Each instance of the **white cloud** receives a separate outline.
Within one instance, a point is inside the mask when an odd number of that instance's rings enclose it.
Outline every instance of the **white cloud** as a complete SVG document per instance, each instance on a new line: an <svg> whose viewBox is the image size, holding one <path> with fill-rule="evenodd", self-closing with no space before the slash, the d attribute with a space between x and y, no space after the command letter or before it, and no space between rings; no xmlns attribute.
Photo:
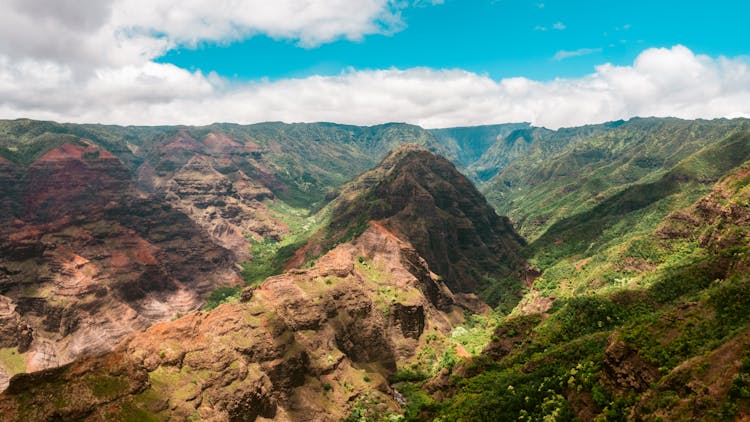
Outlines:
<svg viewBox="0 0 750 422"><path fill-rule="evenodd" d="M114 3L112 22L119 28L131 28L137 32L146 33L158 32L175 42L183 44L193 44L201 40L222 41L238 39L258 33L263 33L277 38L298 39L302 45L313 46L340 38L356 40L368 34L387 32L400 28L402 24L398 12L402 6L390 0L273 0L216 0L209 2L201 0L118 0Z"/></svg>
<svg viewBox="0 0 750 422"><path fill-rule="evenodd" d="M0 54L15 60L29 59L54 61L69 66L77 74L83 73L92 66L143 64L177 45L193 46L200 42L229 42L262 33L277 38L294 40L304 47L312 47L339 39L359 40L370 34L394 32L404 28L399 12L410 3L398 0L115 0L6 0L0 19ZM442 0L419 0L420 5L439 4Z"/></svg>
<svg viewBox="0 0 750 422"><path fill-rule="evenodd" d="M362 71L350 70L338 76L317 76L268 82L235 83L214 75L188 71L172 65L148 62L137 65L100 67L82 79L68 68L51 61L0 59L0 118L25 117L63 121L129 124L206 124L218 121L245 123L273 120L292 121L331 121L356 124L374 124L392 121L404 121L428 127L438 127L524 121L553 128L640 116L669 116L699 118L750 116L750 66L745 58L714 58L696 54L681 45L668 49L647 49L629 66L601 65L585 77L542 82L523 78L508 78L497 81L483 75L461 70L441 70L422 68Z"/></svg>
<svg viewBox="0 0 750 422"><path fill-rule="evenodd" d="M567 28L565 24L561 22L556 22L556 23L552 25L552 28L556 30L564 30Z"/></svg>
<svg viewBox="0 0 750 422"><path fill-rule="evenodd" d="M570 51L566 50L560 50L553 56L553 60L558 61L565 60L565 59L593 54L601 52L603 50L600 48L583 48L579 49Z"/></svg>

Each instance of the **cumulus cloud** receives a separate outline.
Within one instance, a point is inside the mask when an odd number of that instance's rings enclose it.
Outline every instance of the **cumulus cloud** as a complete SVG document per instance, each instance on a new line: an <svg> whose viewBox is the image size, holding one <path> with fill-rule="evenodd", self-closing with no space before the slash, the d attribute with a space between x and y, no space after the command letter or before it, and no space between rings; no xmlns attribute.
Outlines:
<svg viewBox="0 0 750 422"><path fill-rule="evenodd" d="M403 28L400 12L405 7L441 4L440 0L216 0L8 0L0 17L0 118L26 117L64 121L133 124L202 124L220 121L247 123L268 120L303 121L325 120L359 124L405 121L429 127L478 124L509 121L527 121L551 127L588 123L639 115L670 115L685 117L747 116L750 112L750 73L747 61L737 58L713 58L695 54L685 47L646 50L629 67L604 64L585 77L542 82L521 78L493 80L486 76L457 69L414 68L359 71L351 69L339 75L242 83L153 61L170 48L206 42L227 42L261 33L274 37L293 40L306 48L342 38L356 40L373 33L389 33ZM596 49L557 52L557 60L594 53ZM565 29L560 22L551 28Z"/></svg>
<svg viewBox="0 0 750 422"><path fill-rule="evenodd" d="M242 38L257 33L262 33L278 38L297 39L303 46L313 46L343 37L354 40L361 39L364 35L392 31L402 26L398 12L402 6L390 0L275 0L271 2L264 0L216 0L209 2L201 0L118 0L114 4L112 22L119 28L129 28L135 31L147 33L156 32L179 44L193 44L201 40L222 41Z"/></svg>
<svg viewBox="0 0 750 422"><path fill-rule="evenodd" d="M11 59L51 60L69 66L77 74L86 74L85 70L91 67L141 64L157 57L175 46L194 46L201 42L229 42L262 33L275 38L295 40L301 47L312 47L339 39L358 40L369 34L394 32L404 28L399 12L410 3L396 0L165 0L8 0L0 17L0 53ZM422 0L419 4L440 4L440 0Z"/></svg>
<svg viewBox="0 0 750 422"><path fill-rule="evenodd" d="M745 58L710 57L695 54L685 46L644 50L629 66L602 64L587 76L541 82L519 77L494 80L486 76L458 69L446 70L422 68L357 71L352 69L339 75L237 83L216 75L190 71L168 64L161 64L148 61L140 64L99 67L82 79L68 68L53 61L29 59L19 61L0 56L0 118L27 117L62 121L128 124L206 124L219 121L245 123L274 120L291 121L331 121L355 124L374 124L392 121L404 121L428 127L440 127L522 121L553 128L640 116L673 116L685 118L750 117L750 66Z"/></svg>

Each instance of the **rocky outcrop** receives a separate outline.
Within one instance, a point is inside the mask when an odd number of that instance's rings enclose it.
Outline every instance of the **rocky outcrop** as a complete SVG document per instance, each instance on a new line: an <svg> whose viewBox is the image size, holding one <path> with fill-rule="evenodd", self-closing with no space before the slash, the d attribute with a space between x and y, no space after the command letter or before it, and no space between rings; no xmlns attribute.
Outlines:
<svg viewBox="0 0 750 422"><path fill-rule="evenodd" d="M657 380L659 377L658 369L646 363L639 355L636 349L628 345L614 333L609 340L609 344L605 350L605 354L602 371L607 380L617 391L624 392L641 392L649 388L650 384Z"/></svg>
<svg viewBox="0 0 750 422"><path fill-rule="evenodd" d="M148 388L150 380L146 371L122 354L111 354L79 362L74 365L69 365L30 374L21 374L16 376L5 394L27 404L26 406L8 406L9 402L0 403L0 412L5 420L95 420L101 416L95 413L98 409L104 409L124 398L139 394ZM65 391L66 395L60 396L60 391ZM55 402L52 397L59 398Z"/></svg>
<svg viewBox="0 0 750 422"><path fill-rule="evenodd" d="M135 189L130 172L115 156L90 142L82 139L52 149L27 167L13 166L13 171L1 174L13 188L5 202L2 211L8 224L0 228L0 328L3 333L3 347L14 347L26 370L33 371L54 367L69 362L78 356L108 351L125 335L198 308L207 294L218 286L232 285L241 282L234 270L236 258L231 252L218 246L183 213L172 207L144 197Z"/></svg>
<svg viewBox="0 0 750 422"><path fill-rule="evenodd" d="M278 182L255 158L255 154L259 154L258 148L250 142L241 143L222 133L209 133L200 142L183 130L174 135L148 147L147 159L137 170L139 186L181 211L207 232L216 243L232 251L241 260L249 260L250 238L261 240L265 238L277 240L289 231L286 225L276 219L263 201L275 197L269 187L279 188Z"/></svg>
<svg viewBox="0 0 750 422"><path fill-rule="evenodd" d="M413 259L414 248L374 222L357 240L339 246L322 257L314 267L269 278L240 303L223 305L208 313L194 312L174 321L156 324L142 333L134 334L120 344L114 353L98 359L84 359L57 371L34 374L34 383L23 377L13 379L7 393L0 398L0 410L12 420L31 415L36 419L50 418L54 415L75 415L84 419L103 414L116 419L144 413L175 419L183 419L192 415L223 420L254 420L259 417L298 420L337 420L344 416L356 397L365 393L376 396L385 408L396 410L398 406L384 378L394 373L399 363L412 356L425 339L423 333L427 328L447 333L463 318L463 310L456 305L444 313L422 291L422 280L413 275L415 265L447 296L437 303L451 301L450 292L421 258ZM71 374L83 372L95 366L99 369L96 376L102 379L116 379L125 367L131 368L134 379L123 380L109 402L96 398L95 385ZM35 405L42 391L51 393L54 399ZM81 390L72 406L68 393ZM404 254L413 255L410 260L397 259ZM401 262L412 262L412 268L405 268ZM50 403L64 403L58 409Z"/></svg>
<svg viewBox="0 0 750 422"><path fill-rule="evenodd" d="M19 353L23 353L27 351L32 340L32 329L23 321L11 299L4 296L0 296L0 348L7 348L16 347Z"/></svg>
<svg viewBox="0 0 750 422"><path fill-rule="evenodd" d="M657 236L663 241L690 239L698 243L701 247L713 252L717 260L715 267L717 279L723 278L729 273L743 274L750 271L750 262L737 256L728 255L725 251L750 244L750 231L746 229L750 226L750 194L747 188L748 179L750 175L750 165L746 164L736 169L714 185L711 191L689 208L671 213L660 225L656 232Z"/></svg>
<svg viewBox="0 0 750 422"><path fill-rule="evenodd" d="M653 420L657 419L668 420L746 420L748 413L748 400L744 391L748 377L747 352L750 348L750 330L744 329L713 350L687 360L679 365L652 385L651 389L641 396L633 407L629 418L633 420ZM654 406L653 403L663 401L667 398L671 399L668 408ZM727 403L731 403L736 410L727 412Z"/></svg>
<svg viewBox="0 0 750 422"><path fill-rule="evenodd" d="M399 303L396 303L391 306L392 316L392 321L400 327L402 335L406 338L418 339L424 331L425 325L425 313L423 305L403 305Z"/></svg>

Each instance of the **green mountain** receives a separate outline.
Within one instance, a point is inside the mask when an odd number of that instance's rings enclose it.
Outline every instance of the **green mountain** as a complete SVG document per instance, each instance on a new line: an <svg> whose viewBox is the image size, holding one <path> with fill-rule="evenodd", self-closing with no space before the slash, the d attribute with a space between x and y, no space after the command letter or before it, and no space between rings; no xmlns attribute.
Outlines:
<svg viewBox="0 0 750 422"><path fill-rule="evenodd" d="M507 124L437 129L430 130L438 139L440 143L450 155L446 155L453 160L456 165L463 169L467 169L471 168L487 153L489 149L501 144L500 140L506 138L514 132L521 131L531 128L528 123L519 123L517 124Z"/></svg>
<svg viewBox="0 0 750 422"><path fill-rule="evenodd" d="M534 129L521 136L528 148L527 153L508 164L497 166L498 174L482 186L482 190L499 212L510 217L525 237L532 241L561 219L587 211L616 194L633 185L654 182L690 155L735 133L746 131L750 128L750 121L741 119L733 120L691 121L651 118L551 131L544 129Z"/></svg>
<svg viewBox="0 0 750 422"><path fill-rule="evenodd" d="M415 397L408 418L452 420L535 420L552 415L561 420L732 420L750 412L750 396L747 392L750 369L750 319L748 250L750 237L750 161L722 177L706 194L690 206L672 211L649 232L626 237L606 251L586 258L565 260L544 272L520 306L494 329L493 338L481 355L453 371L454 377L442 376L442 384L430 379L421 385L423 389L407 388ZM437 401L426 394L438 386L447 392L448 400ZM746 135L742 138L746 146L750 141Z"/></svg>

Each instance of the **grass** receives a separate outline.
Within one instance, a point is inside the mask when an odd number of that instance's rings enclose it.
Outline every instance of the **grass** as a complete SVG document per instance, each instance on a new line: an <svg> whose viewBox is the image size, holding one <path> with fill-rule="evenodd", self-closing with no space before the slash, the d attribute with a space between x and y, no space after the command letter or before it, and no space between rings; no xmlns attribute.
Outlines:
<svg viewBox="0 0 750 422"><path fill-rule="evenodd" d="M16 348L2 348L0 351L0 364L5 370L9 377L19 373L26 373L26 366L24 360L25 354L19 354Z"/></svg>
<svg viewBox="0 0 750 422"><path fill-rule="evenodd" d="M128 377L126 375L116 376L102 375L104 376L92 376L84 378L84 383L88 386L95 397L103 401L111 400L124 395L128 393L129 387Z"/></svg>

